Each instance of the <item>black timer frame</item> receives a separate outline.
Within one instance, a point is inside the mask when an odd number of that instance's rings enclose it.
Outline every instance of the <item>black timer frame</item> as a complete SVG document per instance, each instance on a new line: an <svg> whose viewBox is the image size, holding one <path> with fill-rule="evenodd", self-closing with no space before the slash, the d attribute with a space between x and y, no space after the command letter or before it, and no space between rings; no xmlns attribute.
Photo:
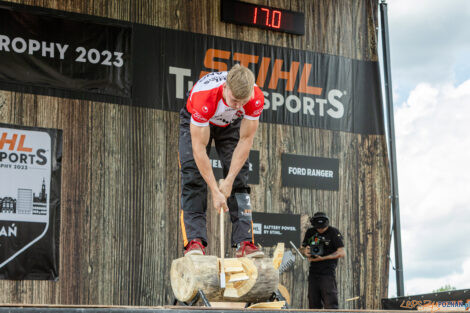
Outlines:
<svg viewBox="0 0 470 313"><path fill-rule="evenodd" d="M304 35L305 31L305 18L304 13L260 5L233 0L221 0L221 20L225 22L254 27L270 30L284 32L299 35Z"/></svg>

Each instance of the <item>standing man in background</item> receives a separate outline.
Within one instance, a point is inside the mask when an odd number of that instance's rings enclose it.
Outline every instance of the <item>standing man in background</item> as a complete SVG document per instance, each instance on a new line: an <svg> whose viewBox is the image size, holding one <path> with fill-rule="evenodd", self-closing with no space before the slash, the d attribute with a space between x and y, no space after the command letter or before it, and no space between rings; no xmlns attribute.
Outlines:
<svg viewBox="0 0 470 313"><path fill-rule="evenodd" d="M249 169L248 157L259 123L259 119L264 106L264 95L256 85L253 73L247 68L237 64L228 72L209 73L198 81L191 90L186 107L180 111L179 155L181 167L182 190L181 195L181 213L180 217L185 249L184 255L204 254L207 243L206 217L207 201L207 185L211 191L212 201L215 210L230 211L232 226L232 246L237 247L236 257L261 257L265 255L254 244L252 228L252 211L250 201L250 188L247 184ZM214 140L217 152L222 163L224 179L220 186L216 182L208 155L210 150L212 140Z"/></svg>
<svg viewBox="0 0 470 313"><path fill-rule="evenodd" d="M338 294L336 280L336 270L338 259L346 255L342 236L338 229L329 225L329 219L324 212L317 212L310 220L312 227L307 230L302 244L303 248L302 251L304 255L308 257L310 264L309 274L308 278L309 284L308 288L309 306L310 309L338 309Z"/></svg>

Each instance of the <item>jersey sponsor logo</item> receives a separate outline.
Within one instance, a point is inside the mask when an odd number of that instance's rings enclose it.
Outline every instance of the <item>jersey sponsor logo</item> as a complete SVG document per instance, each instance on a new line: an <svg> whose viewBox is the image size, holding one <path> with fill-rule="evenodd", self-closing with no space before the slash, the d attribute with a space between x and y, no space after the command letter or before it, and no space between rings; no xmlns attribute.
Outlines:
<svg viewBox="0 0 470 313"><path fill-rule="evenodd" d="M214 72L208 74L199 80L194 88L192 93L205 90L209 90L219 86L225 82L227 77L227 72Z"/></svg>
<svg viewBox="0 0 470 313"><path fill-rule="evenodd" d="M254 111L253 114L255 116L256 116L260 115L263 110L263 108L261 108L259 109Z"/></svg>
<svg viewBox="0 0 470 313"><path fill-rule="evenodd" d="M216 125L223 126L224 126L231 123L238 118L242 116L243 116L244 112L240 110L233 109L224 104L222 99L220 99L218 103L217 109L216 112L212 118L210 118L210 122L211 122Z"/></svg>
<svg viewBox="0 0 470 313"><path fill-rule="evenodd" d="M227 73L228 72L213 72L204 76L199 82L199 83L204 84L209 84L213 82L216 83L218 83L226 81Z"/></svg>
<svg viewBox="0 0 470 313"><path fill-rule="evenodd" d="M202 109L203 112L206 113L208 112L208 110L207 106L203 106Z"/></svg>
<svg viewBox="0 0 470 313"><path fill-rule="evenodd" d="M190 99L192 100L193 95L198 92L202 91L206 91L217 88L221 85L226 81L227 73L228 72L214 72L208 74L199 80L196 84L192 89L190 95Z"/></svg>
<svg viewBox="0 0 470 313"><path fill-rule="evenodd" d="M208 120L199 113L196 111L193 113L192 114L193 118L203 122L207 122Z"/></svg>

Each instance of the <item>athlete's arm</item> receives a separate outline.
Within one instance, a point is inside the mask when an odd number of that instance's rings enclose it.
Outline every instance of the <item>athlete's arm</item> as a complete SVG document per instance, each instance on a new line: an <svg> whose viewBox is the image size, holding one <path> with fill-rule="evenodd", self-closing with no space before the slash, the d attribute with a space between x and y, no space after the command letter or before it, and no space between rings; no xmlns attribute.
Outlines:
<svg viewBox="0 0 470 313"><path fill-rule="evenodd" d="M227 176L224 180L220 186L220 189L227 199L230 196L233 184L236 177L248 158L250 150L253 144L254 137L256 133L259 124L259 120L252 120L244 118L241 123L240 130L240 136L239 141L233 153L230 168Z"/></svg>
<svg viewBox="0 0 470 313"><path fill-rule="evenodd" d="M209 141L210 135L210 126L197 126L191 123L190 128L191 137L193 154L196 164L201 175L206 182L209 187L210 188L213 202L213 207L217 210L223 207L224 211L228 211L226 199L219 189L215 178L213 172L210 162L209 158L206 151L206 147Z"/></svg>

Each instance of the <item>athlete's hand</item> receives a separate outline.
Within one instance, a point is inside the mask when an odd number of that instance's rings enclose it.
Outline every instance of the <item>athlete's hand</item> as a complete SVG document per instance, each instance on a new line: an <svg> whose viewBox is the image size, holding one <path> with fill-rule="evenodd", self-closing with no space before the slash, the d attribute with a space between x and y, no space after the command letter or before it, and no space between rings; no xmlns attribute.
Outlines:
<svg viewBox="0 0 470 313"><path fill-rule="evenodd" d="M227 199L231 194L233 184L234 183L226 179L220 179L219 182L219 189L225 197Z"/></svg>
<svg viewBox="0 0 470 313"><path fill-rule="evenodd" d="M213 205L217 212L220 212L221 207L224 211L224 212L228 212L229 210L227 205L226 198L223 193L219 190L218 189L211 192L212 194L212 199Z"/></svg>
<svg viewBox="0 0 470 313"><path fill-rule="evenodd" d="M304 256L309 257L311 256L310 252L310 248L307 246L308 247L304 247L302 253L303 251Z"/></svg>

